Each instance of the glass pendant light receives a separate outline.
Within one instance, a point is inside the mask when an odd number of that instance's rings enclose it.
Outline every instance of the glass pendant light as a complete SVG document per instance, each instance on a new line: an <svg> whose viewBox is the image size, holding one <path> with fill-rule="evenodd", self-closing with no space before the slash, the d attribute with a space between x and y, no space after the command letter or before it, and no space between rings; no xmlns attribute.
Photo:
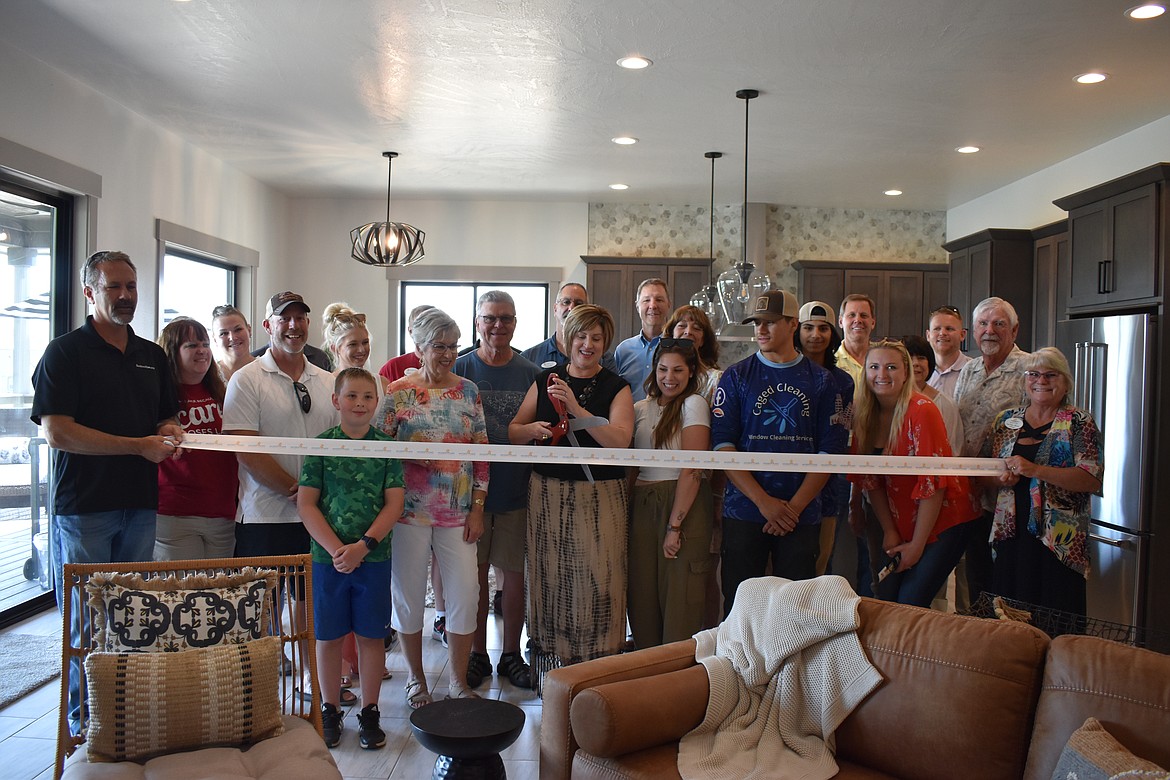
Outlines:
<svg viewBox="0 0 1170 780"><path fill-rule="evenodd" d="M741 221L741 262L720 275L717 282L718 298L724 319L723 326L719 329L720 336L750 338L752 334L750 326L739 325L752 307L752 302L771 288L771 282L767 275L757 269L747 258L748 169L748 137L750 100L758 96L760 91L753 89L742 89L736 92L736 97L745 101L744 184L744 191Z"/></svg>

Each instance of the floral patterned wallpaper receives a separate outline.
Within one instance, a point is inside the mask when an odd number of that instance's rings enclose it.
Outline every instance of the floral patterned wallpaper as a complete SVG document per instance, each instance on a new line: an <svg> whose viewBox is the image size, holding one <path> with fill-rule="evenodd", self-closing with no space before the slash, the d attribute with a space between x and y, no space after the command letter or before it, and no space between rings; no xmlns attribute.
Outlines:
<svg viewBox="0 0 1170 780"><path fill-rule="evenodd" d="M767 205L766 244L764 268L779 286L796 290L796 272L790 267L796 260L830 260L860 262L945 262L945 211L876 210ZM642 257L704 257L708 255L709 227L708 206L591 203L589 207L588 253L592 255ZM741 249L741 205L715 205L714 245L716 274L738 262Z"/></svg>

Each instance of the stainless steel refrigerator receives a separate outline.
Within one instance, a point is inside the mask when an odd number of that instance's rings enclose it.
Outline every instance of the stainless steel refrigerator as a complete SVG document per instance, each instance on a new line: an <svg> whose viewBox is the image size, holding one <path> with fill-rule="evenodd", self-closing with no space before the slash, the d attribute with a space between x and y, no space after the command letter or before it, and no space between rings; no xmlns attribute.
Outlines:
<svg viewBox="0 0 1170 780"><path fill-rule="evenodd" d="M1102 433L1105 469L1101 496L1092 498L1089 553L1091 565L1087 596L1088 617L1129 625L1145 625L1150 542L1153 528L1153 471L1155 438L1151 433L1158 395L1158 314L1137 314L1062 321L1057 325L1057 346L1064 352L1074 373L1073 403L1090 411Z"/></svg>

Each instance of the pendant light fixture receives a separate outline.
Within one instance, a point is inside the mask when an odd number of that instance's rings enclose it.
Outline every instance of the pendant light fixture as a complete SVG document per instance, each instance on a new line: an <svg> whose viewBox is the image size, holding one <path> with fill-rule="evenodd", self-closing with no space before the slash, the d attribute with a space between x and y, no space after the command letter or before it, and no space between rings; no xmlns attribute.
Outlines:
<svg viewBox="0 0 1170 780"><path fill-rule="evenodd" d="M390 195L392 176L392 160L398 156L397 152L387 151L382 153L388 160L388 175L386 221L366 224L351 231L352 258L368 265L387 267L403 267L422 260L425 255L423 244L425 233L408 224L390 221Z"/></svg>
<svg viewBox="0 0 1170 780"><path fill-rule="evenodd" d="M750 101L760 95L757 89L741 89L736 92L736 97L745 101L744 180L743 204L741 218L741 259L739 264L720 275L717 285L720 303L725 320L723 327L719 331L721 336L740 336L748 338L752 336L751 327L738 324L747 316L751 302L768 291L771 286L768 276L756 269L747 256L749 145Z"/></svg>
<svg viewBox="0 0 1170 780"><path fill-rule="evenodd" d="M723 156L723 152L713 151L705 152L704 157L711 161L709 212L709 257L712 263L708 266L707 285L692 296L690 303L697 308L702 309L707 316L714 330L718 331L722 324L722 315L721 308L716 305L718 294L718 289L714 283L712 276L715 256L713 245L714 223L714 192L715 160Z"/></svg>

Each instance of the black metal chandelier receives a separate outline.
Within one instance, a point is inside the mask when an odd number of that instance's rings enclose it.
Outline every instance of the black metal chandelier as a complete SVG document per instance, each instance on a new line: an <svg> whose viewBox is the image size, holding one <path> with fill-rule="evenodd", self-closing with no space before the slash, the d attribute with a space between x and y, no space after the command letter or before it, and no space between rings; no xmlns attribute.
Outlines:
<svg viewBox="0 0 1170 780"><path fill-rule="evenodd" d="M397 152L387 151L382 153L388 160L388 175L386 221L366 224L351 231L352 258L367 265L390 267L403 267L418 262L425 257L424 245L425 233L409 224L390 221L390 195L392 176L392 160L398 156Z"/></svg>

